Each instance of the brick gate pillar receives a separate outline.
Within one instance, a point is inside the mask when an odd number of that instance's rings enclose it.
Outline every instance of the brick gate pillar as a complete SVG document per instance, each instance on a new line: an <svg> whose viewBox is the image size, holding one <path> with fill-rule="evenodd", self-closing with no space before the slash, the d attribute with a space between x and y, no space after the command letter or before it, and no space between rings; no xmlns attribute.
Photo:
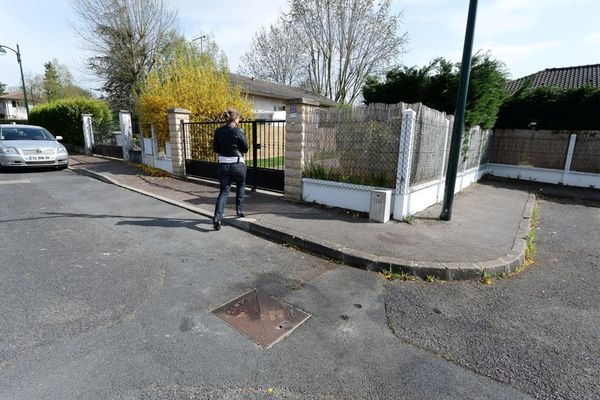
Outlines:
<svg viewBox="0 0 600 400"><path fill-rule="evenodd" d="M313 101L305 98L290 99L287 103L286 112L285 146L284 169L285 173L284 184L284 196L289 199L298 200L302 200L302 176L304 165L304 160L307 132L316 121L316 110L319 103Z"/></svg>
<svg viewBox="0 0 600 400"><path fill-rule="evenodd" d="M167 110L168 116L168 120L169 134L172 154L172 171L173 175L183 178L185 177L185 148L183 130L183 123L188 123L189 121L190 111L185 109L175 108L171 108Z"/></svg>

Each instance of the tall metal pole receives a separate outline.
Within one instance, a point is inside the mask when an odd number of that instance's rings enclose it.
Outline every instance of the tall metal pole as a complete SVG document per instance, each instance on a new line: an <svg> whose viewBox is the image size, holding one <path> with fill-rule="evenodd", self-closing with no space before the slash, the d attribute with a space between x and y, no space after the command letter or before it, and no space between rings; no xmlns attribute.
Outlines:
<svg viewBox="0 0 600 400"><path fill-rule="evenodd" d="M477 0L470 0L466 30L461 67L461 72L457 100L456 110L454 118L452 137L445 184L445 190L442 211L440 217L441 220L449 221L451 217L458 166L459 161L462 136L464 128L464 116L466 105L468 90L475 23L476 18Z"/></svg>
<svg viewBox="0 0 600 400"><path fill-rule="evenodd" d="M22 83L24 97L27 119L28 121L29 115L29 111L28 102L25 83L24 78L21 60L20 49L19 51L19 46L17 43L17 53L16 51L17 56L17 60L19 64Z"/></svg>
<svg viewBox="0 0 600 400"><path fill-rule="evenodd" d="M201 54L203 54L203 40L208 36L206 35L202 35L192 39L191 41L193 42L197 40L200 40Z"/></svg>

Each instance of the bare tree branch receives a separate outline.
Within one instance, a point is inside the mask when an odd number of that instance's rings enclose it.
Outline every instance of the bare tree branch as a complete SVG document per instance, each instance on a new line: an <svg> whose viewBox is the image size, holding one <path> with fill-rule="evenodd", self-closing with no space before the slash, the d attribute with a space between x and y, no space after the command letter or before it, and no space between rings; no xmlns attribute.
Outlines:
<svg viewBox="0 0 600 400"><path fill-rule="evenodd" d="M285 17L294 30L298 42L302 44L307 53L306 73L311 89L336 101L347 103L353 102L360 94L366 76L378 72L391 65L403 51L407 39L405 33L399 33L400 15L391 15L391 0L382 0L377 2L373 0L290 0L290 13Z"/></svg>
<svg viewBox="0 0 600 400"><path fill-rule="evenodd" d="M75 0L72 4L78 21L74 26L82 41L83 47L92 54L87 63L89 69L104 81L102 90L106 92L112 107L116 109L123 108L134 110L138 86L146 74L150 71L172 37L171 33L175 30L175 12L168 10L168 0Z"/></svg>
<svg viewBox="0 0 600 400"><path fill-rule="evenodd" d="M305 56L303 52L297 51L297 44L292 40L293 34L288 23L282 22L272 25L268 28L263 27L254 35L252 44L250 49L241 59L241 65L238 70L241 74L250 75L258 78L288 85L299 84L304 78L304 74L303 65Z"/></svg>

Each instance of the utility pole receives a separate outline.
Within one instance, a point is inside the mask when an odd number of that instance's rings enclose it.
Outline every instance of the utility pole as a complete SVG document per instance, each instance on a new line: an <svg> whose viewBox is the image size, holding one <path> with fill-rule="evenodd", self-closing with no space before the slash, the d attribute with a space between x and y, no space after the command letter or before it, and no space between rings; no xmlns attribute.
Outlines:
<svg viewBox="0 0 600 400"><path fill-rule="evenodd" d="M451 219L452 208L461 147L462 135L464 128L464 116L468 91L474 31L476 18L477 0L470 0L463 52L461 67L461 72L453 127L451 144L445 184L445 190L442 209L440 219L446 221Z"/></svg>

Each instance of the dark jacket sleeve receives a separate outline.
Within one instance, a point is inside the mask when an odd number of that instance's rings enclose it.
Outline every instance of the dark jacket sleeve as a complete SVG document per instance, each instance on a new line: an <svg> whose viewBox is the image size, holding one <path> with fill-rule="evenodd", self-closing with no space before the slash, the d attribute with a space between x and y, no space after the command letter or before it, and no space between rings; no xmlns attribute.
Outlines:
<svg viewBox="0 0 600 400"><path fill-rule="evenodd" d="M217 135L218 137L218 130L215 130L213 138L213 151L218 154L222 153L221 152L220 145Z"/></svg>
<svg viewBox="0 0 600 400"><path fill-rule="evenodd" d="M238 147L239 151L244 154L248 152L248 147L247 140L243 131L243 130L238 128L238 137L239 135Z"/></svg>

